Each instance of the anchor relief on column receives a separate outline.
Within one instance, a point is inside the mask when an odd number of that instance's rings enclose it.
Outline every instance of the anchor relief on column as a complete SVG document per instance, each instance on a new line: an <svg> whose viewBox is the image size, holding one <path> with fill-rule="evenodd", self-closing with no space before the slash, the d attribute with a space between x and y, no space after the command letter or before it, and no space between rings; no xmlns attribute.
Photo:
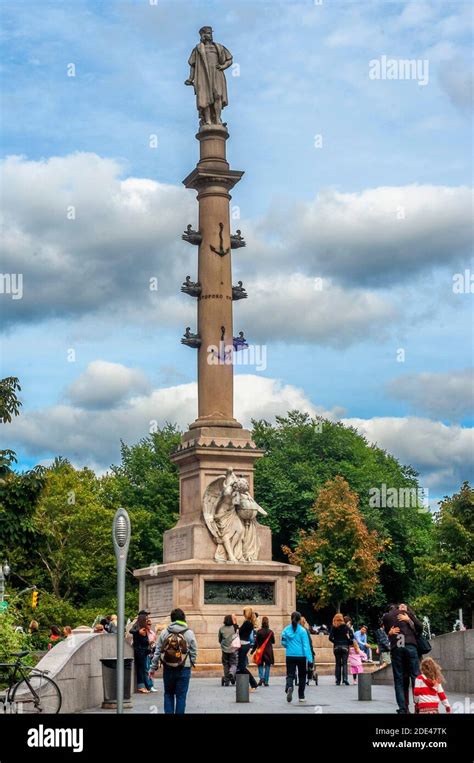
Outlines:
<svg viewBox="0 0 474 763"><path fill-rule="evenodd" d="M223 241L223 235L224 225L221 221L219 224L219 243L220 245L218 250L213 245L209 244L211 251L212 251L222 257L226 256L230 251L230 247L224 250Z"/></svg>

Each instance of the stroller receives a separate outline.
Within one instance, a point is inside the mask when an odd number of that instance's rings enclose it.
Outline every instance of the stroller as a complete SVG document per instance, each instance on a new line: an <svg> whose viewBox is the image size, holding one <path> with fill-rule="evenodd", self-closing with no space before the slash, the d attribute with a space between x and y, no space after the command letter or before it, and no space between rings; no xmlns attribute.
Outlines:
<svg viewBox="0 0 474 763"><path fill-rule="evenodd" d="M316 663L309 663L307 667L307 674L306 685L309 686L312 679L317 687L318 683L318 675L316 667Z"/></svg>
<svg viewBox="0 0 474 763"><path fill-rule="evenodd" d="M318 684L318 674L316 668L316 663L308 663L307 667L306 684L308 687L310 684L310 680L314 680L316 687ZM298 686L298 678L296 674L295 679L295 686Z"/></svg>

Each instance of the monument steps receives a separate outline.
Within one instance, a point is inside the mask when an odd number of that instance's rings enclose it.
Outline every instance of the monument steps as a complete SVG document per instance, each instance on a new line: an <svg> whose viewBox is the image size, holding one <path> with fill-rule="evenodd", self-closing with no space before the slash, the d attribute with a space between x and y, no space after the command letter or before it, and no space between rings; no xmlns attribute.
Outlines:
<svg viewBox="0 0 474 763"><path fill-rule="evenodd" d="M213 664L221 662L221 649L218 647L201 647L201 643L198 638L198 648L199 662ZM322 663L334 663L333 651L332 648L322 648L318 649L315 649L316 656L316 660ZM274 647L274 656L277 663L285 663L285 651L283 647ZM251 661L251 655L249 655L249 661Z"/></svg>
<svg viewBox="0 0 474 763"><path fill-rule="evenodd" d="M221 678L223 674L223 668L221 662L215 663L197 664L193 671L193 676L198 678L201 677L212 677ZM316 661L316 671L319 676L334 675L334 662L320 662ZM276 676L282 676L286 675L286 666L284 662L276 662L271 669L271 675ZM364 666L364 673L377 673L387 668L387 665L379 666L378 662ZM250 663L249 668L258 681L258 674L257 667Z"/></svg>

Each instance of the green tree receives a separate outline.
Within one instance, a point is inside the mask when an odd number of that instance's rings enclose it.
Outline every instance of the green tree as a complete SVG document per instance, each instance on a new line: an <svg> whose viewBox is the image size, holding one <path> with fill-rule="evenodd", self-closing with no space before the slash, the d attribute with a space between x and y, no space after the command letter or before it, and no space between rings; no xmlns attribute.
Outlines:
<svg viewBox="0 0 474 763"><path fill-rule="evenodd" d="M17 629L21 621L15 608L10 606L9 609L4 611L0 612L0 662L12 662L11 652L22 650L29 647L28 638L26 634ZM6 677L7 672L0 670L0 688Z"/></svg>
<svg viewBox="0 0 474 763"><path fill-rule="evenodd" d="M418 591L414 570L414 558L429 551L431 542L432 519L429 513L410 506L395 508L371 505L370 490L385 485L395 488L418 488L416 472L409 466L403 466L392 456L381 449L368 443L354 428L296 411L291 411L284 417L277 417L274 425L263 420L253 421L253 437L258 447L265 449L265 457L256 462L255 479L255 498L268 512L268 518L263 520L273 529L274 558L284 560L281 549L283 545L291 547L298 543L300 529L310 530L314 524L313 504L324 484L339 475L347 481L352 491L358 494L361 511L368 529L377 531L382 540L391 540L383 547L380 580L385 601L401 597L411 599Z"/></svg>
<svg viewBox="0 0 474 763"><path fill-rule="evenodd" d="M17 569L26 563L35 540L35 532L33 522L34 511L45 484L45 470L41 466L19 474L13 471L12 465L17 462L16 453L10 449L0 450L0 557L8 556L13 568ZM14 417L18 416L22 404L17 395L21 388L17 377L8 377L0 380L0 423L10 423Z"/></svg>
<svg viewBox="0 0 474 763"><path fill-rule="evenodd" d="M47 470L45 488L35 511L33 521L36 538L31 561L30 577L39 585L53 592L56 597L71 600L77 603L85 600L93 587L109 588L114 579L115 561L111 537L113 510L103 505L101 482L89 468L77 470L67 461L59 459Z"/></svg>
<svg viewBox="0 0 474 763"><path fill-rule="evenodd" d="M296 580L298 594L313 600L315 610L331 605L340 613L342 604L351 599L364 600L374 593L378 586L379 558L384 546L375 531L369 532L365 524L358 506L359 501L356 493L351 491L346 480L338 476L323 487L313 508L313 529L301 532L295 551L284 546L284 551L289 557L290 562L301 567L301 573Z"/></svg>
<svg viewBox="0 0 474 763"><path fill-rule="evenodd" d="M170 456L180 442L180 433L176 426L167 425L161 429L131 446L121 443L121 465L111 467L111 472L103 478L102 483L104 500L106 504L115 508L122 506L129 512L132 528L132 536L129 555L129 566L136 568L163 561L163 532L175 525L179 514L179 481L177 468L170 460Z"/></svg>
<svg viewBox="0 0 474 763"><path fill-rule="evenodd" d="M17 377L7 377L0 380L0 423L10 423L13 417L19 416L19 410L22 404L17 395L17 391L21 391L21 386ZM17 462L15 451L9 449L0 450L0 478L11 472L11 464Z"/></svg>
<svg viewBox="0 0 474 763"><path fill-rule="evenodd" d="M465 481L459 492L441 501L439 511L435 514L434 547L432 554L421 557L417 560L417 576L423 583L424 593L415 604L429 615L436 629L447 629L458 614L458 609L462 608L474 627L474 489Z"/></svg>

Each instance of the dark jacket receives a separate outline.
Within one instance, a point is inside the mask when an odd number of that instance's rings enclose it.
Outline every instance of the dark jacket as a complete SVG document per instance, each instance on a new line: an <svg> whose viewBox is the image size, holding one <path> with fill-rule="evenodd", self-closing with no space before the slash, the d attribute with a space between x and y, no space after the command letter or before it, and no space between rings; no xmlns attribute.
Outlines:
<svg viewBox="0 0 474 763"><path fill-rule="evenodd" d="M400 627L400 633L389 636L391 649L411 644L417 646L416 635L422 633L423 628L422 624L413 613L407 612L402 612L395 608L383 615L384 628L387 634L392 626ZM411 623L397 619L399 614L407 614L411 621ZM399 638L403 634L403 639Z"/></svg>
<svg viewBox="0 0 474 763"><path fill-rule="evenodd" d="M149 655L151 651L147 634L143 635L145 636L140 635L139 630L137 629L133 631L133 650L139 654Z"/></svg>
<svg viewBox="0 0 474 763"><path fill-rule="evenodd" d="M242 624L239 629L239 635L242 642L251 642L251 634L255 628L250 620L245 620Z"/></svg>
<svg viewBox="0 0 474 763"><path fill-rule="evenodd" d="M383 627L379 627L375 632L376 641L380 652L388 652L390 649L390 641L388 636Z"/></svg>
<svg viewBox="0 0 474 763"><path fill-rule="evenodd" d="M352 630L345 623L336 627L332 626L331 627L329 635L329 640L334 644L334 648L343 646L348 648L353 645L354 638L354 634Z"/></svg>
<svg viewBox="0 0 474 763"><path fill-rule="evenodd" d="M273 631L268 628L260 628L256 633L254 645L251 650L251 653L254 653L258 647L262 646L270 634L270 637L265 647L262 658L262 664L273 665L274 663L274 659L273 644L275 644L275 637Z"/></svg>

